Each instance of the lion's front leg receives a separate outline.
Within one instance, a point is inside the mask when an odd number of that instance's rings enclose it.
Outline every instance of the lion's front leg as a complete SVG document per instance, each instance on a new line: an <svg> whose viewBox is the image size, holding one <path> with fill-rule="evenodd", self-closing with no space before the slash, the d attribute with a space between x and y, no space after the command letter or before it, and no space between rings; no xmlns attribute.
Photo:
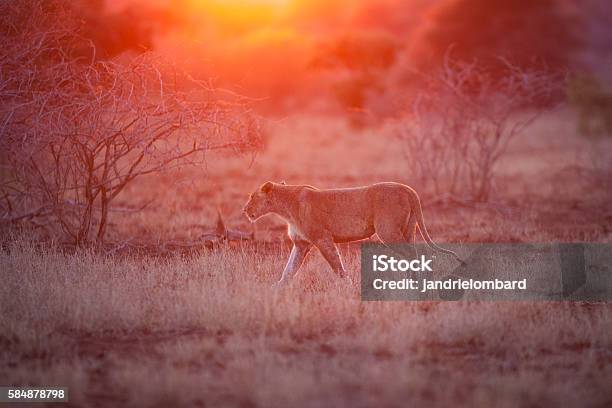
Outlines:
<svg viewBox="0 0 612 408"><path fill-rule="evenodd" d="M305 242L301 241L299 242L295 242L286 265L283 271L281 279L274 285L281 285L288 282L297 272L303 263L306 256L312 248L312 244Z"/></svg>

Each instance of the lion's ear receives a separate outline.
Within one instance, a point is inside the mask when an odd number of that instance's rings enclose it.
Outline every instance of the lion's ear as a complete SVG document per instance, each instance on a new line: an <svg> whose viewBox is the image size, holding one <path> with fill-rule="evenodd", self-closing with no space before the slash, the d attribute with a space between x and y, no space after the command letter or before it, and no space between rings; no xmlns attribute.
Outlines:
<svg viewBox="0 0 612 408"><path fill-rule="evenodd" d="M273 183L269 181L262 185L261 190L262 192L266 193L270 192L273 186Z"/></svg>

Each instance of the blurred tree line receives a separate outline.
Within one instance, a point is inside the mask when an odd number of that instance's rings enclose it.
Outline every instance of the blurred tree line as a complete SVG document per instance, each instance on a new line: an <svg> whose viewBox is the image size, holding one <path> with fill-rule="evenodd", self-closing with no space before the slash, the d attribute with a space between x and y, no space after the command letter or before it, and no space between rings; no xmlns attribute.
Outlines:
<svg viewBox="0 0 612 408"><path fill-rule="evenodd" d="M66 21L54 23L65 26L69 23L78 37L67 39L71 44L72 52L77 56L89 59L108 59L116 56L126 51L143 52L153 49L155 36L161 34L178 22L179 17L168 8L155 7L144 3L136 3L117 10L109 10L105 0L75 0L71 1L51 0L42 0L37 3L44 13L50 16L62 15ZM6 25L4 29L16 28L28 21L31 17L31 9L25 5L11 14L11 21L3 20ZM4 0L7 5L13 2ZM73 46L78 41L81 45Z"/></svg>
<svg viewBox="0 0 612 408"><path fill-rule="evenodd" d="M508 65L523 70L546 70L553 73L591 70L584 62L585 50L589 50L593 39L584 33L601 7L594 7L596 1L583 4L574 1L542 0L443 0L428 5L415 27L408 27L398 36L379 30L374 37L371 32L360 32L330 40L323 44L314 58L315 66L337 70L340 79L333 87L333 91L341 105L350 110L358 109L365 110L389 101L380 101L379 95L396 93L401 88L421 88L423 76L443 68L443 61L449 53L455 62L469 64L475 62L491 76L502 80L509 75ZM393 3L396 14L411 13L410 6ZM601 44L601 34L596 40Z"/></svg>
<svg viewBox="0 0 612 408"><path fill-rule="evenodd" d="M430 1L368 0L353 8L327 5L323 2L315 15L307 18L325 20L324 13L348 13L349 26L317 37L318 44L312 49L303 49L298 52L314 54L309 57L312 72L324 72L332 80L300 81L289 74L282 92L274 92L273 106L282 105L284 96L289 99L300 93L300 87L328 87L319 91L331 96L349 113L374 111L378 115L395 114L391 108L381 109L381 105L389 105L389 96L403 90L422 86L421 74L441 69L446 53L450 51L454 61L469 63L476 61L492 75L505 76L508 63L521 69L545 69L555 72L581 71L596 77L606 73L600 67L606 63L600 58L593 58L593 54L604 54L612 42L609 13L611 6L600 0L507 0L499 1L477 0L444 0ZM181 1L174 2L172 7L155 6L145 2L127 2L125 8L109 9L107 0L76 0L71 2L60 2L80 20L80 34L83 38L82 57L91 57L94 50L96 59L107 59L126 51L140 52L154 48L157 39L173 29L200 22L184 20L185 4ZM244 70L252 70L264 61L251 61L243 60ZM50 8L58 6L58 0L44 0ZM316 98L317 92L304 92L304 98ZM261 77L257 83L263 84L270 79ZM224 71L214 74L223 77L230 74Z"/></svg>
<svg viewBox="0 0 612 408"><path fill-rule="evenodd" d="M448 49L452 46L453 58L465 62L477 61L490 71L497 71L499 75L504 75L506 66L504 59L521 68L525 69L546 67L554 70L565 69L571 66L575 58L575 52L582 44L579 32L583 22L567 2L555 0L506 0L493 2L488 0L448 0L432 8L429 19L414 37L419 42L415 56L417 65L425 69L440 65Z"/></svg>

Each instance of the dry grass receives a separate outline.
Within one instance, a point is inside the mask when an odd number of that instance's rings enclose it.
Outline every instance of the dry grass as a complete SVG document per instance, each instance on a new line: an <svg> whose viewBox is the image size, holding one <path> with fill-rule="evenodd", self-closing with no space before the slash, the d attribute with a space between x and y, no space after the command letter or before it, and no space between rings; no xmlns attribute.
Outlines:
<svg viewBox="0 0 612 408"><path fill-rule="evenodd" d="M277 219L268 219L255 226L258 240L276 244L249 243L156 258L118 250L109 255L91 250L62 250L54 245L43 246L22 234L6 237L0 253L0 313L0 384L68 385L73 406L317 406L609 406L612 402L612 310L609 304L541 303L360 302L358 291L358 254L353 246L341 248L355 285L337 281L319 255L313 253L293 286L278 292L269 287L279 276L288 252ZM249 158L211 160L209 169L145 180L130 187L119 206L137 206L156 197L156 202L140 213L114 213L111 239L141 241L196 240L204 227L214 225L216 204L220 204L230 228L250 229L239 211L249 191L267 179L324 186L361 184L385 179L410 183L402 153L380 129L354 133L334 120L305 118L274 123L268 149L249 170ZM470 242L585 241L610 242L612 217L598 197L569 194L551 201L551 176L570 163L577 140L572 137L572 121L559 126L559 116L543 121L510 151L499 172L506 187L498 205L483 207L428 206L424 209L430 232L436 241ZM426 185L419 187L428 201L433 199Z"/></svg>
<svg viewBox="0 0 612 408"><path fill-rule="evenodd" d="M321 258L313 256L293 288L278 292L269 288L283 262L277 254L256 254L252 248L221 249L188 257L160 260L105 257L86 251L69 254L37 248L27 241L15 240L0 256L4 279L0 294L4 314L0 324L2 347L0 377L3 383L61 384L70 386L75 405L108 404L115 406L295 406L393 406L409 404L504 406L559 406L602 405L611 398L608 381L612 380L612 318L609 305L586 305L567 303L444 303L360 302L356 287L329 277ZM351 272L358 271L358 257L347 253Z"/></svg>

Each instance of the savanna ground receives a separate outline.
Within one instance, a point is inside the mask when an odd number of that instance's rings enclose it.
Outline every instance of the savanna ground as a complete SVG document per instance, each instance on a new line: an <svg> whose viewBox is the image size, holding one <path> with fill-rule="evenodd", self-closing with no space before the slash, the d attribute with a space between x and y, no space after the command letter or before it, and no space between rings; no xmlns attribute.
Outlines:
<svg viewBox="0 0 612 408"><path fill-rule="evenodd" d="M108 248L76 250L32 239L36 231L15 231L4 237L0 260L2 283L0 290L0 384L69 386L71 406L239 406L243 407L328 406L534 406L611 406L612 398L612 309L608 303L528 302L361 302L358 293L359 255L356 245L341 248L354 285L336 279L318 253L311 254L293 286L278 292L269 286L279 277L289 250L281 221L271 216L251 226L240 211L250 192L267 179L326 187L359 185L388 179L414 185L400 144L385 127L354 131L335 118L304 116L270 122L268 146L249 167L251 158L210 157L208 168L144 179L130 186L116 206L144 210L113 213ZM416 186L423 195L425 218L432 237L438 242L611 242L612 216L608 191L597 192L583 175L597 152L609 152L611 147L605 140L587 143L576 135L573 114L560 110L543 117L515 140L498 168L497 191L491 204L465 205L433 195L428 185ZM255 232L255 242L218 244L211 248L197 242L205 230L213 227L219 206L229 228ZM178 251L167 249L178 243L191 249Z"/></svg>

